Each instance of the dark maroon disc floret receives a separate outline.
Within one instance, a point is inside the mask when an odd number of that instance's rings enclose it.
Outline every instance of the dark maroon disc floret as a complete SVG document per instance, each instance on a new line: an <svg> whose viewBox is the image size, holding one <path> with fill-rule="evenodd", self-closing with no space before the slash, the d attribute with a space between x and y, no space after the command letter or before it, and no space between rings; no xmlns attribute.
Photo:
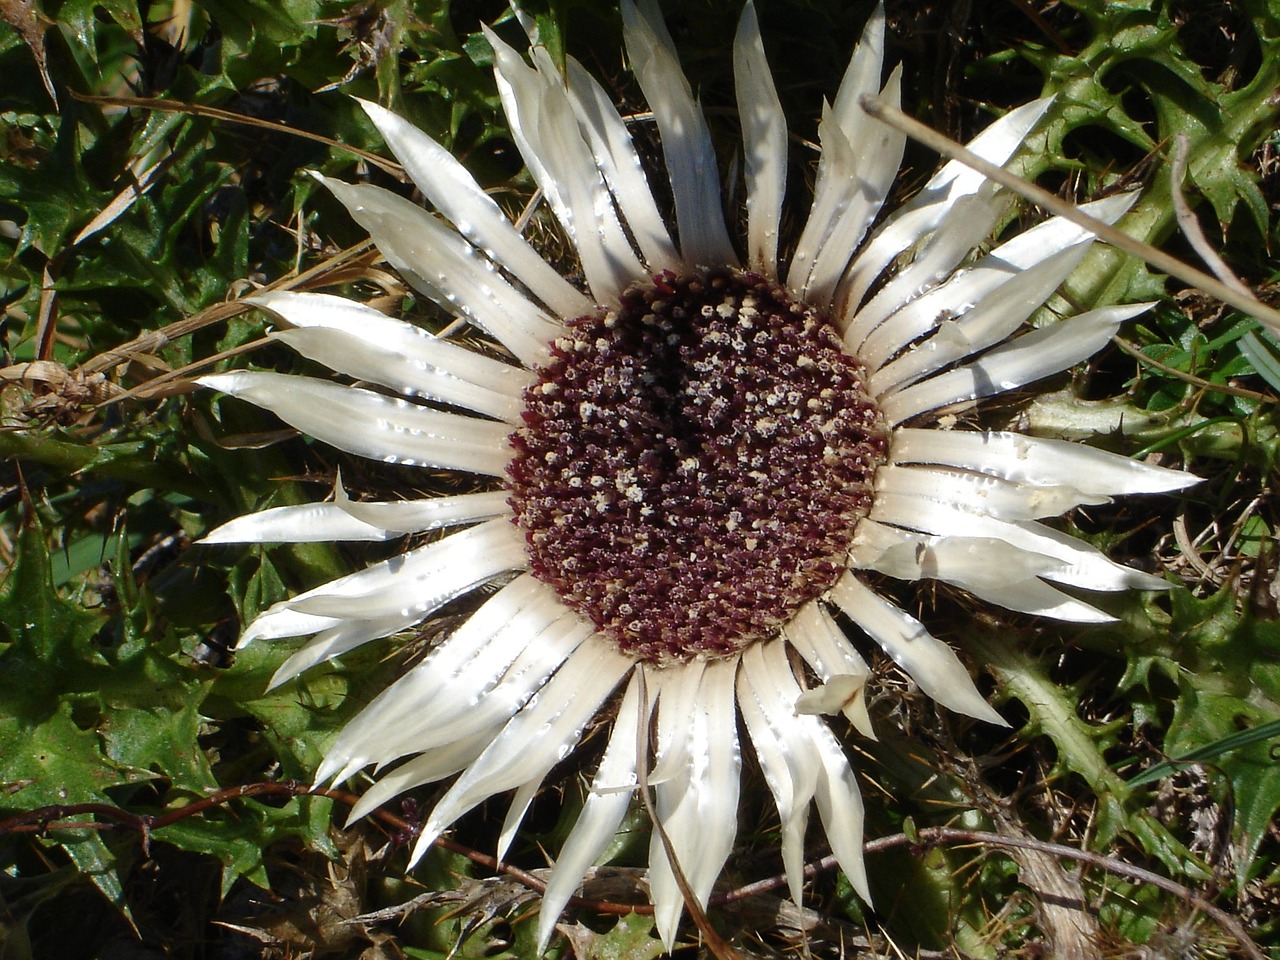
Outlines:
<svg viewBox="0 0 1280 960"><path fill-rule="evenodd" d="M659 665L735 654L750 643L774 636L800 606L829 589L843 570L855 526L870 508L872 475L886 455L887 432L865 388L863 367L841 350L840 338L820 311L791 299L779 285L756 275L726 270L680 277L665 273L624 293L619 309L578 318L553 346L550 360L525 395L524 425L514 433L509 485L516 522L526 534L532 572L629 656Z"/></svg>

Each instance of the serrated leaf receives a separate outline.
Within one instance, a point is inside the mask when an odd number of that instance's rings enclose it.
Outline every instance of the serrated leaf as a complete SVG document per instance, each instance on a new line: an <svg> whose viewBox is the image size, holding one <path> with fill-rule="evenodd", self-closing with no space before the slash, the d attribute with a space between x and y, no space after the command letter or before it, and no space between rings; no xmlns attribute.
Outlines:
<svg viewBox="0 0 1280 960"><path fill-rule="evenodd" d="M332 802L322 797L302 796L289 801L282 809L251 800L236 801L221 814L213 812L179 821L154 831L155 839L173 843L183 849L210 855L222 863L221 893L224 898L240 877L265 888L271 888L264 868L266 851L272 844L292 838L301 838L310 845L324 847L316 838L327 837L332 811Z"/></svg>
<svg viewBox="0 0 1280 960"><path fill-rule="evenodd" d="M17 557L0 586L0 636L11 645L0 657L0 673L7 681L0 693L19 698L30 707L59 692L54 678L41 669L42 665L59 662L74 655L73 649L84 646L106 620L103 616L83 609L79 604L61 597L54 589L51 560L42 531L33 520L24 526L18 546ZM8 715L34 719L32 710ZM51 700L44 705L52 710Z"/></svg>

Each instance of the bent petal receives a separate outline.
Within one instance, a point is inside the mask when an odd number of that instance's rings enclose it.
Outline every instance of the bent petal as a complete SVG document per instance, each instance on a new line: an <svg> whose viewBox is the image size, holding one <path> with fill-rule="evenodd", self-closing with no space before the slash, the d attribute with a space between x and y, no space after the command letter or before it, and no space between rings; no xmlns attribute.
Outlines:
<svg viewBox="0 0 1280 960"><path fill-rule="evenodd" d="M336 541L384 541L396 536L392 531L365 522L346 512L337 503L311 503L302 505L277 507L238 517L214 529L197 542L204 544L254 543L298 543Z"/></svg>
<svg viewBox="0 0 1280 960"><path fill-rule="evenodd" d="M1072 622L1112 622L1115 618L1048 585L1040 577L1063 573L1068 564L1062 560L1022 549L995 538L924 536L866 520L860 526L850 558L858 569L871 569L902 580L936 579L960 588L981 599L1010 610Z"/></svg>
<svg viewBox="0 0 1280 960"><path fill-rule="evenodd" d="M1113 562L1088 544L1033 521L1005 521L930 500L887 492L879 496L870 516L872 520L924 533L948 537L976 537L997 539L1026 551L1062 560L1065 567L1041 574L1060 583L1097 591L1142 590L1167 590L1167 584L1155 577Z"/></svg>

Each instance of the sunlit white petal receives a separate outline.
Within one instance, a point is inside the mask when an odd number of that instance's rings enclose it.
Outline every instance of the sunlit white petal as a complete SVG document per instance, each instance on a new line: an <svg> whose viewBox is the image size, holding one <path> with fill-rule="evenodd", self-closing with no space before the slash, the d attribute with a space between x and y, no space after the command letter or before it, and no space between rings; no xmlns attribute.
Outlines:
<svg viewBox="0 0 1280 960"><path fill-rule="evenodd" d="M434 807L417 840L410 860L415 862L453 821L489 796L543 776L572 750L586 725L615 686L635 664L604 643L586 643L573 652L535 698L514 716L494 739L488 748L469 766Z"/></svg>
<svg viewBox="0 0 1280 960"><path fill-rule="evenodd" d="M196 382L266 408L297 429L349 453L390 463L452 468L490 476L503 476L510 453L507 444L508 426L434 410L360 388L348 387L324 380L259 371L241 371L202 377Z"/></svg>
<svg viewBox="0 0 1280 960"><path fill-rule="evenodd" d="M1070 597L1045 582L1040 577L1064 573L1068 564L1060 559L1032 552L991 537L927 536L865 520L859 527L850 558L858 569L871 569L902 580L936 579L958 587L986 601L1011 610L1073 622L1108 622L1115 619L1090 605Z"/></svg>
<svg viewBox="0 0 1280 960"><path fill-rule="evenodd" d="M870 392L879 397L917 381L921 378L1004 340L1017 330L1028 317L1041 306L1084 257L1089 246L1083 243L1056 254L1035 268L1018 274L979 301L974 307L955 320L946 320L938 324L936 332L875 373L869 381Z"/></svg>
<svg viewBox="0 0 1280 960"><path fill-rule="evenodd" d="M521 57L485 26L485 34L495 54L495 69L500 93L513 136L525 160L579 256L589 289L597 303L613 303L626 285L645 275L616 216L606 184L580 129L561 77L542 47L532 48L537 69L527 67Z"/></svg>
<svg viewBox="0 0 1280 960"><path fill-rule="evenodd" d="M566 62L566 90L585 135L592 148L597 165L608 184L623 220L634 238L650 271L681 270L684 264L657 209L649 184L625 124L606 92L575 58L569 57Z"/></svg>
<svg viewBox="0 0 1280 960"><path fill-rule="evenodd" d="M919 194L885 220L855 259L842 284L839 299L849 311L855 310L869 288L889 263L935 228L947 211L955 201L980 189L985 181L982 175L958 161L950 161L940 169ZM978 156L997 164L1004 164L1048 109L1052 101L1046 97L1010 111L991 125L966 146Z"/></svg>
<svg viewBox="0 0 1280 960"><path fill-rule="evenodd" d="M490 392L518 398L534 379L528 371L435 336L411 324L389 317L366 305L334 295L280 290L257 293L245 301L276 314L293 326L303 328L319 327L338 331L363 340L395 354L416 369L447 375Z"/></svg>
<svg viewBox="0 0 1280 960"><path fill-rule="evenodd" d="M946 465L999 477L1021 483L1071 486L1085 493L1100 496L1175 491L1197 483L1199 478L1185 472L1151 465L1109 452L1067 441L1034 437L1007 432L946 431L915 428L899 428L892 436L891 460L896 463L929 463Z"/></svg>
<svg viewBox="0 0 1280 960"><path fill-rule="evenodd" d="M1122 322L1150 309L1151 303L1100 308L1031 332L990 351L972 363L915 384L886 398L880 407L889 423L896 425L924 412L955 403L968 401L1012 390L1066 369L1098 352L1115 334Z"/></svg>
<svg viewBox="0 0 1280 960"><path fill-rule="evenodd" d="M720 182L707 123L676 60L674 46L655 5L647 3L641 12L631 0L623 0L621 8L626 46L633 72L653 113L660 134L664 159L674 198L680 249L686 262L700 266L738 264L721 210Z"/></svg>
<svg viewBox="0 0 1280 960"><path fill-rule="evenodd" d="M739 115L742 121L746 188L748 268L777 280L777 251L786 175L787 145L786 123L765 55L754 4L748 0L741 15L734 45L734 69Z"/></svg>
<svg viewBox="0 0 1280 960"><path fill-rule="evenodd" d="M369 101L358 101L422 192L453 224L457 231L498 262L560 318L566 320L589 313L595 305L568 282L525 241L490 197L481 189L459 161L433 139L397 115Z"/></svg>
<svg viewBox="0 0 1280 960"><path fill-rule="evenodd" d="M688 743L684 765L655 787L657 813L696 902L704 908L713 885L731 851L736 834L741 755L737 738L734 688L738 662L735 658L707 663L691 711L679 720L688 720L682 735ZM658 934L669 952L673 947L684 902L661 839L656 830L650 844L650 888ZM661 699L658 705L660 716L668 704Z"/></svg>
<svg viewBox="0 0 1280 960"><path fill-rule="evenodd" d="M636 744L639 724L648 722L657 690L649 686L650 699L647 704L641 704L639 694L639 669L633 674L619 707L607 747L594 776L586 801L555 862L539 907L538 951L545 950L561 911L587 871L604 852L614 836L632 802L637 778Z"/></svg>
<svg viewBox="0 0 1280 960"><path fill-rule="evenodd" d="M206 544L249 543L295 543L337 541L384 541L396 535L392 531L363 521L346 512L337 503L312 503L271 508L236 518L209 532L200 542Z"/></svg>
<svg viewBox="0 0 1280 960"><path fill-rule="evenodd" d="M417 290L421 291L444 308L472 322L495 337L527 367L546 360L548 343L559 333L559 326L498 274L492 263L466 240L443 225L438 219L399 195L369 184L351 184L320 177L325 185L377 242L379 250Z"/></svg>

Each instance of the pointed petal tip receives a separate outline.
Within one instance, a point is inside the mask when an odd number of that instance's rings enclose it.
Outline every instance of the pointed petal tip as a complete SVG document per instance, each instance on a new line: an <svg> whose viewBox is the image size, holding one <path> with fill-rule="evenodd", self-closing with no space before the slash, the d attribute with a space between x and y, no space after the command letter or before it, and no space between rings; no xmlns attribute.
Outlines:
<svg viewBox="0 0 1280 960"><path fill-rule="evenodd" d="M990 723L997 726L1012 729L1012 725L999 714L986 700L979 697L974 698L963 697L948 705L950 709L975 719Z"/></svg>
<svg viewBox="0 0 1280 960"><path fill-rule="evenodd" d="M299 675L301 671L291 666L291 661L286 661L272 676L266 688L267 693L274 691Z"/></svg>
<svg viewBox="0 0 1280 960"><path fill-rule="evenodd" d="M552 937L556 931L559 917L540 914L534 956L540 958L545 955Z"/></svg>
<svg viewBox="0 0 1280 960"><path fill-rule="evenodd" d="M1143 464L1150 471L1144 479L1143 488L1138 492L1155 494L1160 493L1171 493L1183 490L1205 482L1205 478L1199 476L1188 471L1151 465Z"/></svg>
<svg viewBox="0 0 1280 960"><path fill-rule="evenodd" d="M421 833L415 843L405 871L411 871L416 867L433 843L436 838L425 833Z"/></svg>
<svg viewBox="0 0 1280 960"><path fill-rule="evenodd" d="M409 124L403 117L374 101L358 97L352 97L362 109L370 121L388 143L394 138L399 127Z"/></svg>
<svg viewBox="0 0 1280 960"><path fill-rule="evenodd" d="M232 390L228 389L235 381L235 374L231 372L223 373L207 374L193 379L192 382L201 387L231 394Z"/></svg>

